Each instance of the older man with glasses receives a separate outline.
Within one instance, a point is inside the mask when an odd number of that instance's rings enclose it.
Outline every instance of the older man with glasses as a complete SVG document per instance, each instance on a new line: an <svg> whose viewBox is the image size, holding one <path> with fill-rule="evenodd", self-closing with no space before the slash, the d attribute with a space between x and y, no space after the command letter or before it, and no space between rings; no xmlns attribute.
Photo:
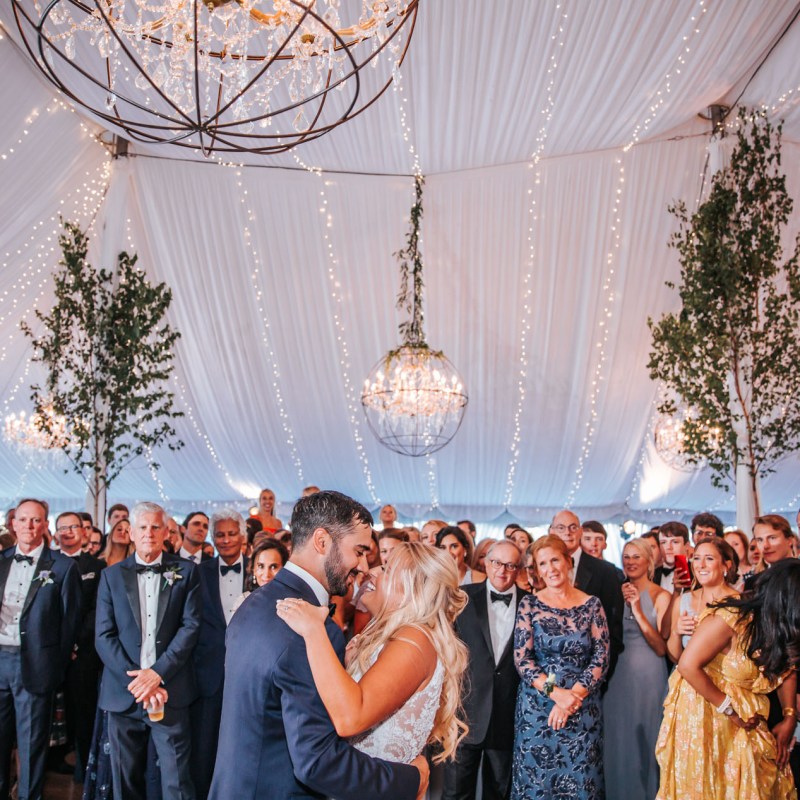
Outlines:
<svg viewBox="0 0 800 800"><path fill-rule="evenodd" d="M487 578L485 582L469 584L463 587L468 596L468 604L456 622L457 632L470 651L468 671L464 681L465 693L463 705L470 731L459 747L455 759L446 763L444 775L443 800L475 800L482 756L482 797L486 800L502 800L509 796L514 734L514 714L519 677L515 667L513 653L513 633L517 607L524 593L515 584L521 565L521 553L513 542L506 540L495 543L487 553L485 561Z"/></svg>
<svg viewBox="0 0 800 800"><path fill-rule="evenodd" d="M592 556L581 550L582 527L579 518L572 512L565 509L555 515L550 526L550 532L558 536L564 543L572 559L572 569L570 575L573 585L580 590L599 599L606 615L610 638L610 647L609 668L606 681L610 680L618 657L623 649L622 623L624 604L620 582L614 565Z"/></svg>

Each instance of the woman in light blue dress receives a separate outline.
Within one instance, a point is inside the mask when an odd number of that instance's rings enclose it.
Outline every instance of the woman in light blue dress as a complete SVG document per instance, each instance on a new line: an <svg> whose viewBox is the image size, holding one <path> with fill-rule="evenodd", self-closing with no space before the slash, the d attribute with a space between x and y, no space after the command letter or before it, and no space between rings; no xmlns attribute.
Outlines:
<svg viewBox="0 0 800 800"><path fill-rule="evenodd" d="M655 748L663 713L662 705L667 691L666 644L660 632L662 618L669 608L671 595L653 582L654 564L652 550L645 539L635 539L628 542L623 549L623 568L626 578L623 588L625 607L623 622L623 649L603 701L605 736L604 756L607 800L653 800L658 790L659 777L655 754Z"/></svg>

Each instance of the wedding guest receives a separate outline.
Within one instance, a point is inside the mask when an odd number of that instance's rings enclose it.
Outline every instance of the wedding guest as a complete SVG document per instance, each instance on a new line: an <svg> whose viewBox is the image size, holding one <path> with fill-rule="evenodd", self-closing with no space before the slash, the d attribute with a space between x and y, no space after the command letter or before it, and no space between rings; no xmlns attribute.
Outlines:
<svg viewBox="0 0 800 800"><path fill-rule="evenodd" d="M662 625L662 633L667 639L667 649L671 660L677 664L683 651L696 628L698 619L704 610L712 603L737 593L733 586L737 577L737 557L730 545L722 539L715 537L701 541L697 546L693 555L694 578L697 589L677 595L671 594L668 624Z"/></svg>
<svg viewBox="0 0 800 800"><path fill-rule="evenodd" d="M574 587L570 579L572 560L568 547L559 536L551 534L538 539L532 546L535 569L545 586L535 595L525 595L519 606L514 633L515 663L521 680L516 711L511 798L515 800L560 796L583 800L600 800L604 793L602 750L603 727L600 692L609 664L609 635L601 600ZM573 524L565 511L555 517L554 524ZM579 539L581 525L577 522L573 538Z"/></svg>
<svg viewBox="0 0 800 800"><path fill-rule="evenodd" d="M345 595L354 575L366 570L366 554L371 536L372 515L361 505L337 492L324 491L300 499L293 508L291 527L295 546L292 557L271 583L251 595L234 616L227 631L223 710L215 771L210 796L213 800L260 800L264 798L291 798L336 797L340 800L360 800L371 797L411 800L427 785L427 765L422 760L411 766L371 758L338 737L313 681L304 641L276 616L276 601L301 598L317 606L328 607L330 593ZM323 627L341 663L344 656L344 638L339 628L328 620Z"/></svg>
<svg viewBox="0 0 800 800"><path fill-rule="evenodd" d="M41 799L54 691L62 684L76 636L80 610L80 580L75 562L67 556L46 547L44 537L47 526L47 508L43 502L35 499L24 499L17 505L13 522L17 543L0 554L0 797L7 798L11 789L10 774L11 755L15 740L18 758L17 797Z"/></svg>
<svg viewBox="0 0 800 800"><path fill-rule="evenodd" d="M397 521L397 510L391 505L386 504L380 510L379 518L384 530L394 529Z"/></svg>
<svg viewBox="0 0 800 800"><path fill-rule="evenodd" d="M607 547L607 533L604 527L599 521L592 520L582 522L581 548L584 552L598 559L604 559L603 554Z"/></svg>
<svg viewBox="0 0 800 800"><path fill-rule="evenodd" d="M761 562L761 555L758 543L755 539L751 539L748 546L748 557L751 567L750 573L758 571L758 567ZM749 573L745 577L745 579L749 577Z"/></svg>
<svg viewBox="0 0 800 800"><path fill-rule="evenodd" d="M184 522L184 531L182 539L182 545L177 553L180 557L192 561L198 565L203 561L207 560L211 557L202 550L206 541L209 529L209 518L203 511L194 511L187 516Z"/></svg>
<svg viewBox="0 0 800 800"><path fill-rule="evenodd" d="M661 548L662 566L657 568L654 579L656 583L669 592L681 591L689 586L691 582L691 575L684 575L680 569L676 572L675 559L677 555L688 559L689 533L688 528L682 523L675 521L671 521L660 525L659 530L659 543Z"/></svg>
<svg viewBox="0 0 800 800"><path fill-rule="evenodd" d="M526 550L522 557L523 568L518 571L517 575L516 584L519 590L524 593L533 593L544 587L536 572L532 549L534 545L530 545Z"/></svg>
<svg viewBox="0 0 800 800"><path fill-rule="evenodd" d="M191 734L191 774L197 798L203 800L208 796L215 762L222 707L225 655L225 638L226 630L246 586L246 570L241 551L242 542L246 537L245 521L239 513L231 509L223 509L213 514L210 521L213 541L219 555L202 563L199 568L201 612L199 634L192 655L199 695L190 708ZM273 540L272 545L280 546Z"/></svg>
<svg viewBox="0 0 800 800"><path fill-rule="evenodd" d="M127 516L118 520L112 528L108 535L105 547L98 557L101 560L109 567L120 562L129 557L134 552L134 547L131 541L130 532L130 523Z"/></svg>
<svg viewBox="0 0 800 800"><path fill-rule="evenodd" d="M653 582L655 567L651 548L644 539L631 539L623 548L622 561L626 582L621 586L626 608L623 620L623 650L619 657L614 675L603 698L605 783L607 800L652 800L658 788L658 772L654 752L662 717L662 705L667 689L667 673L664 662L666 646L660 632L660 624L669 607L671 595Z"/></svg>
<svg viewBox="0 0 800 800"><path fill-rule="evenodd" d="M455 561L459 576L460 585L465 585L476 581L472 571L468 564L468 558L470 551L469 536L456 526L446 526L437 531L435 542L437 548L446 550ZM485 580L485 575L481 574L480 580Z"/></svg>
<svg viewBox="0 0 800 800"><path fill-rule="evenodd" d="M81 522L83 530L82 537L82 548L85 552L88 543L89 536L93 528L93 522L92 515L87 512L78 512Z"/></svg>
<svg viewBox="0 0 800 800"><path fill-rule="evenodd" d="M291 555L293 547L292 533L288 530L282 529L275 533L274 539L281 543L289 553Z"/></svg>
<svg viewBox="0 0 800 800"><path fill-rule="evenodd" d="M85 550L90 555L99 559L104 545L104 537L102 531L96 527L92 527Z"/></svg>
<svg viewBox="0 0 800 800"><path fill-rule="evenodd" d="M276 498L274 492L270 489L266 488L260 492L258 510L254 516L261 522L263 531L274 534L283 528L283 523L274 514L276 503ZM304 495L307 489L304 491Z"/></svg>
<svg viewBox="0 0 800 800"><path fill-rule="evenodd" d="M790 558L773 566L757 578L752 595L725 598L704 612L670 679L656 754L661 770L658 800L681 800L698 797L708 800L724 800L731 797L771 800L796 797L791 774L786 765L797 718L795 702L800 651L796 645L800 639L800 561ZM784 713L781 721L771 734L763 722L769 710L766 694L777 687Z"/></svg>
<svg viewBox="0 0 800 800"><path fill-rule="evenodd" d="M261 543L253 555L253 578L257 587L263 586L272 581L280 569L284 567L289 559L290 553L278 540L272 539Z"/></svg>
<svg viewBox="0 0 800 800"><path fill-rule="evenodd" d="M518 529L523 529L522 526L517 523L510 523L504 527L504 538L511 539L514 531Z"/></svg>
<svg viewBox="0 0 800 800"><path fill-rule="evenodd" d="M471 565L472 571L487 574L485 566L485 561L486 555L491 547L498 541L494 539L489 538L481 540L476 546Z"/></svg>
<svg viewBox="0 0 800 800"><path fill-rule="evenodd" d="M702 512L693 517L690 527L692 536L692 541L696 547L700 539L710 537L722 537L724 529L721 520L714 514L707 512Z"/></svg>
<svg viewBox="0 0 800 800"><path fill-rule="evenodd" d="M254 546L254 537L264 529L259 519L255 517L249 517L246 521L247 538L248 542Z"/></svg>
<svg viewBox="0 0 800 800"><path fill-rule="evenodd" d="M732 547L738 558L738 577L733 586L738 592L742 591L744 587L745 576L750 573L752 568L750 564L748 551L749 539L743 530L735 529L725 532L724 537L725 541Z"/></svg>
<svg viewBox="0 0 800 800"><path fill-rule="evenodd" d="M469 731L458 747L455 758L444 766L443 800L474 800L480 778L483 800L504 800L509 796L514 736L514 715L519 678L514 662L513 635L516 612L524 593L515 587L515 581L520 569L522 555L512 541L483 540L490 545L486 557L486 580L484 584L471 584L464 587L469 603L456 621L456 631L469 650L468 668L464 683L463 707Z"/></svg>
<svg viewBox="0 0 800 800"><path fill-rule="evenodd" d="M558 536L565 544L571 560L570 579L576 589L598 598L603 606L610 638L610 650L607 680L613 675L618 656L622 649L622 629L623 599L616 568L614 565L596 558L582 551L580 547L582 528L579 518L570 510L562 510L555 515L550 526L550 533Z"/></svg>
<svg viewBox="0 0 800 800"><path fill-rule="evenodd" d="M76 782L82 783L84 770L88 761L93 729L97 707L98 684L101 668L101 663L94 647L96 601L101 572L107 564L81 550L84 528L78 513L64 512L57 517L55 525L56 536L62 554L73 559L80 577L81 595L81 605L75 644L71 658L66 669L64 688L68 737L70 744L74 745L77 756L74 773Z"/></svg>
<svg viewBox="0 0 800 800"><path fill-rule="evenodd" d="M173 517L169 517L167 521L168 523L168 536L164 543L169 542L172 548L171 552L175 553L179 553L183 543L183 537L181 533L181 529L179 523Z"/></svg>
<svg viewBox="0 0 800 800"><path fill-rule="evenodd" d="M643 534L641 538L645 539L653 552L654 564L656 571L656 576L659 575L658 569L663 565L662 555L658 535L658 529L654 528Z"/></svg>
<svg viewBox="0 0 800 800"><path fill-rule="evenodd" d="M200 589L196 564L163 552L163 542L168 533L166 512L155 503L139 503L133 508L131 530L135 554L103 571L98 592L95 645L104 666L98 706L107 712L114 797L123 800L144 799L148 740L153 742L161 768L161 786L164 800L194 797L189 764L190 746L189 707L197 695L194 671L190 656L197 640L200 621Z"/></svg>
<svg viewBox="0 0 800 800"><path fill-rule="evenodd" d="M408 541L415 542L421 541L421 531L417 528L413 526L407 526L401 529L401 530L408 535Z"/></svg>
<svg viewBox="0 0 800 800"><path fill-rule="evenodd" d="M315 485L308 485L302 490L301 497L307 497L313 494L319 493L321 491L319 487Z"/></svg>
<svg viewBox="0 0 800 800"><path fill-rule="evenodd" d="M386 529L378 535L378 540L380 563L386 565L389 553L396 547L404 542L408 541L408 534L401 529Z"/></svg>
<svg viewBox="0 0 800 800"><path fill-rule="evenodd" d="M16 538L13 533L6 531L0 534L0 551L16 545Z"/></svg>
<svg viewBox="0 0 800 800"><path fill-rule="evenodd" d="M430 520L424 524L421 530L420 541L430 546L436 546L436 535L442 528L447 527L447 523L441 520L436 519Z"/></svg>
<svg viewBox="0 0 800 800"><path fill-rule="evenodd" d="M202 560L208 560L213 559L215 554L214 545L210 542L204 542L202 546L202 550L203 556L208 557Z"/></svg>
<svg viewBox="0 0 800 800"><path fill-rule="evenodd" d="M120 503L112 505L108 510L107 515L107 524L109 533L120 520L129 518L129 510L127 506Z"/></svg>
<svg viewBox="0 0 800 800"><path fill-rule="evenodd" d="M511 536L508 538L515 543L520 550L523 554L529 546L533 543L533 538L529 532L522 528L516 528L511 532Z"/></svg>
<svg viewBox="0 0 800 800"><path fill-rule="evenodd" d="M476 541L477 533L475 524L471 520L465 519L457 522L457 527L461 528L461 529L471 537L474 543Z"/></svg>
<svg viewBox="0 0 800 800"><path fill-rule="evenodd" d="M325 631L325 609L298 598L285 598L277 602L277 615L303 637L315 686L339 735L346 736L359 751L377 758L392 758L403 765L413 763L428 744L439 746L432 759L438 765L452 758L467 729L458 716L462 676L467 664L467 649L455 634L454 623L467 601L464 592L459 589L454 565L447 555L420 543L404 543L393 552L385 569L377 576L375 592L370 593L374 622L366 632L351 642L347 669L341 663Z"/></svg>

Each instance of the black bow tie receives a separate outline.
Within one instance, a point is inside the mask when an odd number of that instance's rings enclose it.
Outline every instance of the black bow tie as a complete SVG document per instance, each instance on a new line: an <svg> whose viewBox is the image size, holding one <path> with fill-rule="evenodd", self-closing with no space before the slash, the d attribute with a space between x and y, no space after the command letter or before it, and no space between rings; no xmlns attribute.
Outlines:
<svg viewBox="0 0 800 800"><path fill-rule="evenodd" d="M14 554L14 561L18 563L25 562L31 565L33 564L33 557L31 556L20 554Z"/></svg>
<svg viewBox="0 0 800 800"><path fill-rule="evenodd" d="M667 576L673 573L675 569L675 567L668 567L666 565L662 566L662 576Z"/></svg>
<svg viewBox="0 0 800 800"><path fill-rule="evenodd" d="M220 572L223 577L231 571L241 575L241 562L238 562L229 566L224 564L220 564Z"/></svg>
<svg viewBox="0 0 800 800"><path fill-rule="evenodd" d="M511 598L511 594L501 594L490 590L490 597L492 602L503 602L506 606L510 606Z"/></svg>
<svg viewBox="0 0 800 800"><path fill-rule="evenodd" d="M328 618L332 618L336 612L337 608L336 604L334 602L330 602L328 606L329 611Z"/></svg>
<svg viewBox="0 0 800 800"><path fill-rule="evenodd" d="M137 565L136 570L137 574L151 573L156 574L161 574L162 570L162 564L155 564L153 565Z"/></svg>

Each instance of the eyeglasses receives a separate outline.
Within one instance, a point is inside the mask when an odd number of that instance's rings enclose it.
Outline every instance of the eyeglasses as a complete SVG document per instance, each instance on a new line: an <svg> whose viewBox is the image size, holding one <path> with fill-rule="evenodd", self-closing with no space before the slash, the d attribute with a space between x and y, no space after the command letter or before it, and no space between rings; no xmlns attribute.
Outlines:
<svg viewBox="0 0 800 800"><path fill-rule="evenodd" d="M496 559L489 559L488 563L492 565L493 568L498 570L502 568L510 572L516 572L519 568L519 564L508 562L503 562Z"/></svg>
<svg viewBox="0 0 800 800"><path fill-rule="evenodd" d="M72 530L73 531L78 530L82 530L84 526L77 524L71 525L65 525L57 527L56 532L61 533Z"/></svg>
<svg viewBox="0 0 800 800"><path fill-rule="evenodd" d="M562 534L568 531L573 534L581 529L581 527L579 524L573 523L574 524L566 525L562 524L556 525L551 525L550 529L554 531L559 534Z"/></svg>

